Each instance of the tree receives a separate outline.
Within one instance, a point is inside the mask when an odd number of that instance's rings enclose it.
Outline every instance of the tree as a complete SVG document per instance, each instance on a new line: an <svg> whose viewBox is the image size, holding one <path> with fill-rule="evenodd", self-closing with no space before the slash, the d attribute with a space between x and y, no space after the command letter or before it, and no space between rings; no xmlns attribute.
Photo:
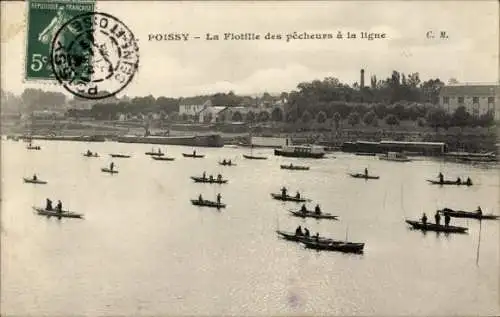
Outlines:
<svg viewBox="0 0 500 317"><path fill-rule="evenodd" d="M350 113L347 119L348 123L352 126L359 124L360 120L360 117L358 113L354 111Z"/></svg>
<svg viewBox="0 0 500 317"><path fill-rule="evenodd" d="M385 120L386 124L390 125L391 126L399 125L399 120L395 115L391 114L387 116Z"/></svg>
<svg viewBox="0 0 500 317"><path fill-rule="evenodd" d="M470 121L470 114L469 114L464 106L459 106L454 112L451 118L451 120L450 124L453 126L463 127L467 125Z"/></svg>
<svg viewBox="0 0 500 317"><path fill-rule="evenodd" d="M271 120L276 122L283 121L283 111L278 107L275 107L271 113Z"/></svg>
<svg viewBox="0 0 500 317"><path fill-rule="evenodd" d="M312 118L312 117L309 111L305 110L307 111L304 111L301 117L301 121L304 123L308 123Z"/></svg>
<svg viewBox="0 0 500 317"><path fill-rule="evenodd" d="M335 112L333 115L333 122L335 123L335 127L337 131L340 128L341 116L339 112Z"/></svg>
<svg viewBox="0 0 500 317"><path fill-rule="evenodd" d="M255 113L253 111L249 111L246 116L246 121L251 123L255 121Z"/></svg>
<svg viewBox="0 0 500 317"><path fill-rule="evenodd" d="M367 125L372 125L372 124L376 118L376 115L374 111L372 110L368 112L363 116L363 122Z"/></svg>
<svg viewBox="0 0 500 317"><path fill-rule="evenodd" d="M266 111L262 111L259 113L258 120L261 122L265 122L269 121L270 117L269 113Z"/></svg>
<svg viewBox="0 0 500 317"><path fill-rule="evenodd" d="M233 113L231 121L232 120L234 122L241 122L243 121L243 117L241 113L238 111L237 111Z"/></svg>
<svg viewBox="0 0 500 317"><path fill-rule="evenodd" d="M426 116L426 120L429 125L437 130L437 128L442 126L446 126L447 116L446 112L441 108L433 108L428 111Z"/></svg>
<svg viewBox="0 0 500 317"><path fill-rule="evenodd" d="M439 102L439 95L440 91L444 85L445 84L438 79L431 79L429 80L424 82L421 86L421 93L422 95L421 100L427 102L429 102L433 104L438 104Z"/></svg>
<svg viewBox="0 0 500 317"><path fill-rule="evenodd" d="M326 121L327 117L325 112L324 111L320 111L317 115L316 117L316 121L321 124L322 124Z"/></svg>

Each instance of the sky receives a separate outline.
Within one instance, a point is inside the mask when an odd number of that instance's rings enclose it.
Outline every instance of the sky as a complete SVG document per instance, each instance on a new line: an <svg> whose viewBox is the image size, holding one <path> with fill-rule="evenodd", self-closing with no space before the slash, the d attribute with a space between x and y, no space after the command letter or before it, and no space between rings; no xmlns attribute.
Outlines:
<svg viewBox="0 0 500 317"><path fill-rule="evenodd" d="M139 70L121 95L134 96L148 95L177 97L233 91L238 94L278 93L295 89L298 83L333 76L348 84L359 81L359 70L364 67L367 84L372 74L381 79L388 77L394 69L405 73L420 72L420 79L439 78L446 83L451 77L463 82L476 82L499 83L499 6L497 1L404 1L240 2L209 2L97 1L97 11L109 13L124 22L138 39L140 58ZM56 84L24 84L24 71L26 32L25 17L27 4L23 2L3 2L1 4L2 25L1 70L1 88L19 94L27 87L66 92ZM338 31L356 33L357 39L306 40L210 41L205 40L206 33L216 34L249 32L264 35L268 32L285 35L291 33L332 33L335 37ZM149 34L189 33L202 39L183 41L148 41ZM372 41L359 38L359 32L377 32L386 34L386 38ZM447 31L448 39L426 39L427 31L433 31L437 37L440 31Z"/></svg>

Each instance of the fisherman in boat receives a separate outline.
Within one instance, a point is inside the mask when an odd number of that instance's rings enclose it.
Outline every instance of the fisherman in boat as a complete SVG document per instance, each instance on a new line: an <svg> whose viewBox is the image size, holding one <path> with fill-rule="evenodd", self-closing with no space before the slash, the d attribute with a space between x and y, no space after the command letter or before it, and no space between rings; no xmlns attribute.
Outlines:
<svg viewBox="0 0 500 317"><path fill-rule="evenodd" d="M301 212L306 213L307 213L307 210L305 204L303 204L301 208Z"/></svg>
<svg viewBox="0 0 500 317"><path fill-rule="evenodd" d="M217 180L220 181L222 181L222 175L220 174L217 175Z"/></svg>
<svg viewBox="0 0 500 317"><path fill-rule="evenodd" d="M366 179L368 176L368 170L366 167L364 170L364 175Z"/></svg>
<svg viewBox="0 0 500 317"><path fill-rule="evenodd" d="M111 162L110 165L110 170L113 171L114 167L114 162Z"/></svg>
<svg viewBox="0 0 500 317"><path fill-rule="evenodd" d="M436 211L435 216L435 222L438 226L440 223L440 221L441 217L438 211Z"/></svg>
<svg viewBox="0 0 500 317"><path fill-rule="evenodd" d="M193 156L196 156L196 150L193 150Z"/></svg>
<svg viewBox="0 0 500 317"><path fill-rule="evenodd" d="M59 199L58 202L56 206L56 210L60 213L62 212L62 203Z"/></svg>
<svg viewBox="0 0 500 317"><path fill-rule="evenodd" d="M450 215L447 213L445 213L445 226L448 227L451 219Z"/></svg>
<svg viewBox="0 0 500 317"><path fill-rule="evenodd" d="M292 168L293 168L293 164L291 162L289 167Z"/></svg>
<svg viewBox="0 0 500 317"><path fill-rule="evenodd" d="M304 236L308 238L310 237L310 233L308 229L306 228L304 228Z"/></svg>
<svg viewBox="0 0 500 317"><path fill-rule="evenodd" d="M471 184L472 186L472 182L469 176L466 181L466 185L470 186Z"/></svg>
<svg viewBox="0 0 500 317"><path fill-rule="evenodd" d="M200 194L198 198L198 201L201 202L203 201L202 194Z"/></svg>
<svg viewBox="0 0 500 317"><path fill-rule="evenodd" d="M461 184L461 180L460 177L457 177L456 183L459 185Z"/></svg>
<svg viewBox="0 0 500 317"><path fill-rule="evenodd" d="M482 210L480 206L478 206L477 209L477 214L481 216L482 214Z"/></svg>
<svg viewBox="0 0 500 317"><path fill-rule="evenodd" d="M317 232L315 236L315 241L318 242L319 242L319 232Z"/></svg>
<svg viewBox="0 0 500 317"><path fill-rule="evenodd" d="M89 150L87 150L87 156L91 156L92 154L93 153Z"/></svg>
<svg viewBox="0 0 500 317"><path fill-rule="evenodd" d="M444 182L444 175L440 172L438 176L439 177L439 181L442 185Z"/></svg>
<svg viewBox="0 0 500 317"><path fill-rule="evenodd" d="M209 175L209 179L211 183L214 179L213 176L214 175Z"/></svg>
<svg viewBox="0 0 500 317"><path fill-rule="evenodd" d="M296 236L301 236L303 235L302 230L300 225L299 225L296 230L295 233Z"/></svg>
<svg viewBox="0 0 500 317"><path fill-rule="evenodd" d="M202 179L205 180L206 178L206 172L204 171L202 175Z"/></svg>
<svg viewBox="0 0 500 317"><path fill-rule="evenodd" d="M425 225L427 224L427 220L428 220L426 213L424 212L421 219L422 223Z"/></svg>
<svg viewBox="0 0 500 317"><path fill-rule="evenodd" d="M221 202L221 195L222 194L218 193L216 199L217 197L217 204L219 204L220 206Z"/></svg>
<svg viewBox="0 0 500 317"><path fill-rule="evenodd" d="M33 180L36 181L37 181L37 176L35 173L33 176Z"/></svg>
<svg viewBox="0 0 500 317"><path fill-rule="evenodd" d="M296 193L296 196L294 196L298 199L300 199L300 194L298 190Z"/></svg>
<svg viewBox="0 0 500 317"><path fill-rule="evenodd" d="M319 205L318 203L315 207L315 214L320 215L321 214L321 210Z"/></svg>
<svg viewBox="0 0 500 317"><path fill-rule="evenodd" d="M287 191L286 187L282 187L281 192L283 198L285 198L287 195Z"/></svg>
<svg viewBox="0 0 500 317"><path fill-rule="evenodd" d="M226 160L224 159L223 158L222 164L225 165L227 164Z"/></svg>
<svg viewBox="0 0 500 317"><path fill-rule="evenodd" d="M46 210L51 211L52 209L52 202L48 197L46 200L46 208L45 208Z"/></svg>

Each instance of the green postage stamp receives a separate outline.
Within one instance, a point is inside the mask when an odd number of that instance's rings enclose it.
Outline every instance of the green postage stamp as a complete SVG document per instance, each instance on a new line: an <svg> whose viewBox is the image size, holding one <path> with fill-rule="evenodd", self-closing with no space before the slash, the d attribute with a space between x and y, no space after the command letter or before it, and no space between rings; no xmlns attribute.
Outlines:
<svg viewBox="0 0 500 317"><path fill-rule="evenodd" d="M25 80L56 80L55 75L53 73L50 58L50 52L53 39L61 27L67 22L76 16L95 11L95 0L28 0L27 38L26 45L25 68Z"/></svg>

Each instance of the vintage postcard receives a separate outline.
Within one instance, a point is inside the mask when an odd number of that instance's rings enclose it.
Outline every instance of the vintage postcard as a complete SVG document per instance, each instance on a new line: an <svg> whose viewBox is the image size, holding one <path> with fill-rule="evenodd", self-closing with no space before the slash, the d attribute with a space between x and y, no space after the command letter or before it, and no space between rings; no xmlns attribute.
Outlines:
<svg viewBox="0 0 500 317"><path fill-rule="evenodd" d="M29 0L1 2L1 201L1 244L0 315L6 316L488 316L500 315L499 250L500 189L498 128L500 123L499 38L499 5L497 1L163 1Z"/></svg>

